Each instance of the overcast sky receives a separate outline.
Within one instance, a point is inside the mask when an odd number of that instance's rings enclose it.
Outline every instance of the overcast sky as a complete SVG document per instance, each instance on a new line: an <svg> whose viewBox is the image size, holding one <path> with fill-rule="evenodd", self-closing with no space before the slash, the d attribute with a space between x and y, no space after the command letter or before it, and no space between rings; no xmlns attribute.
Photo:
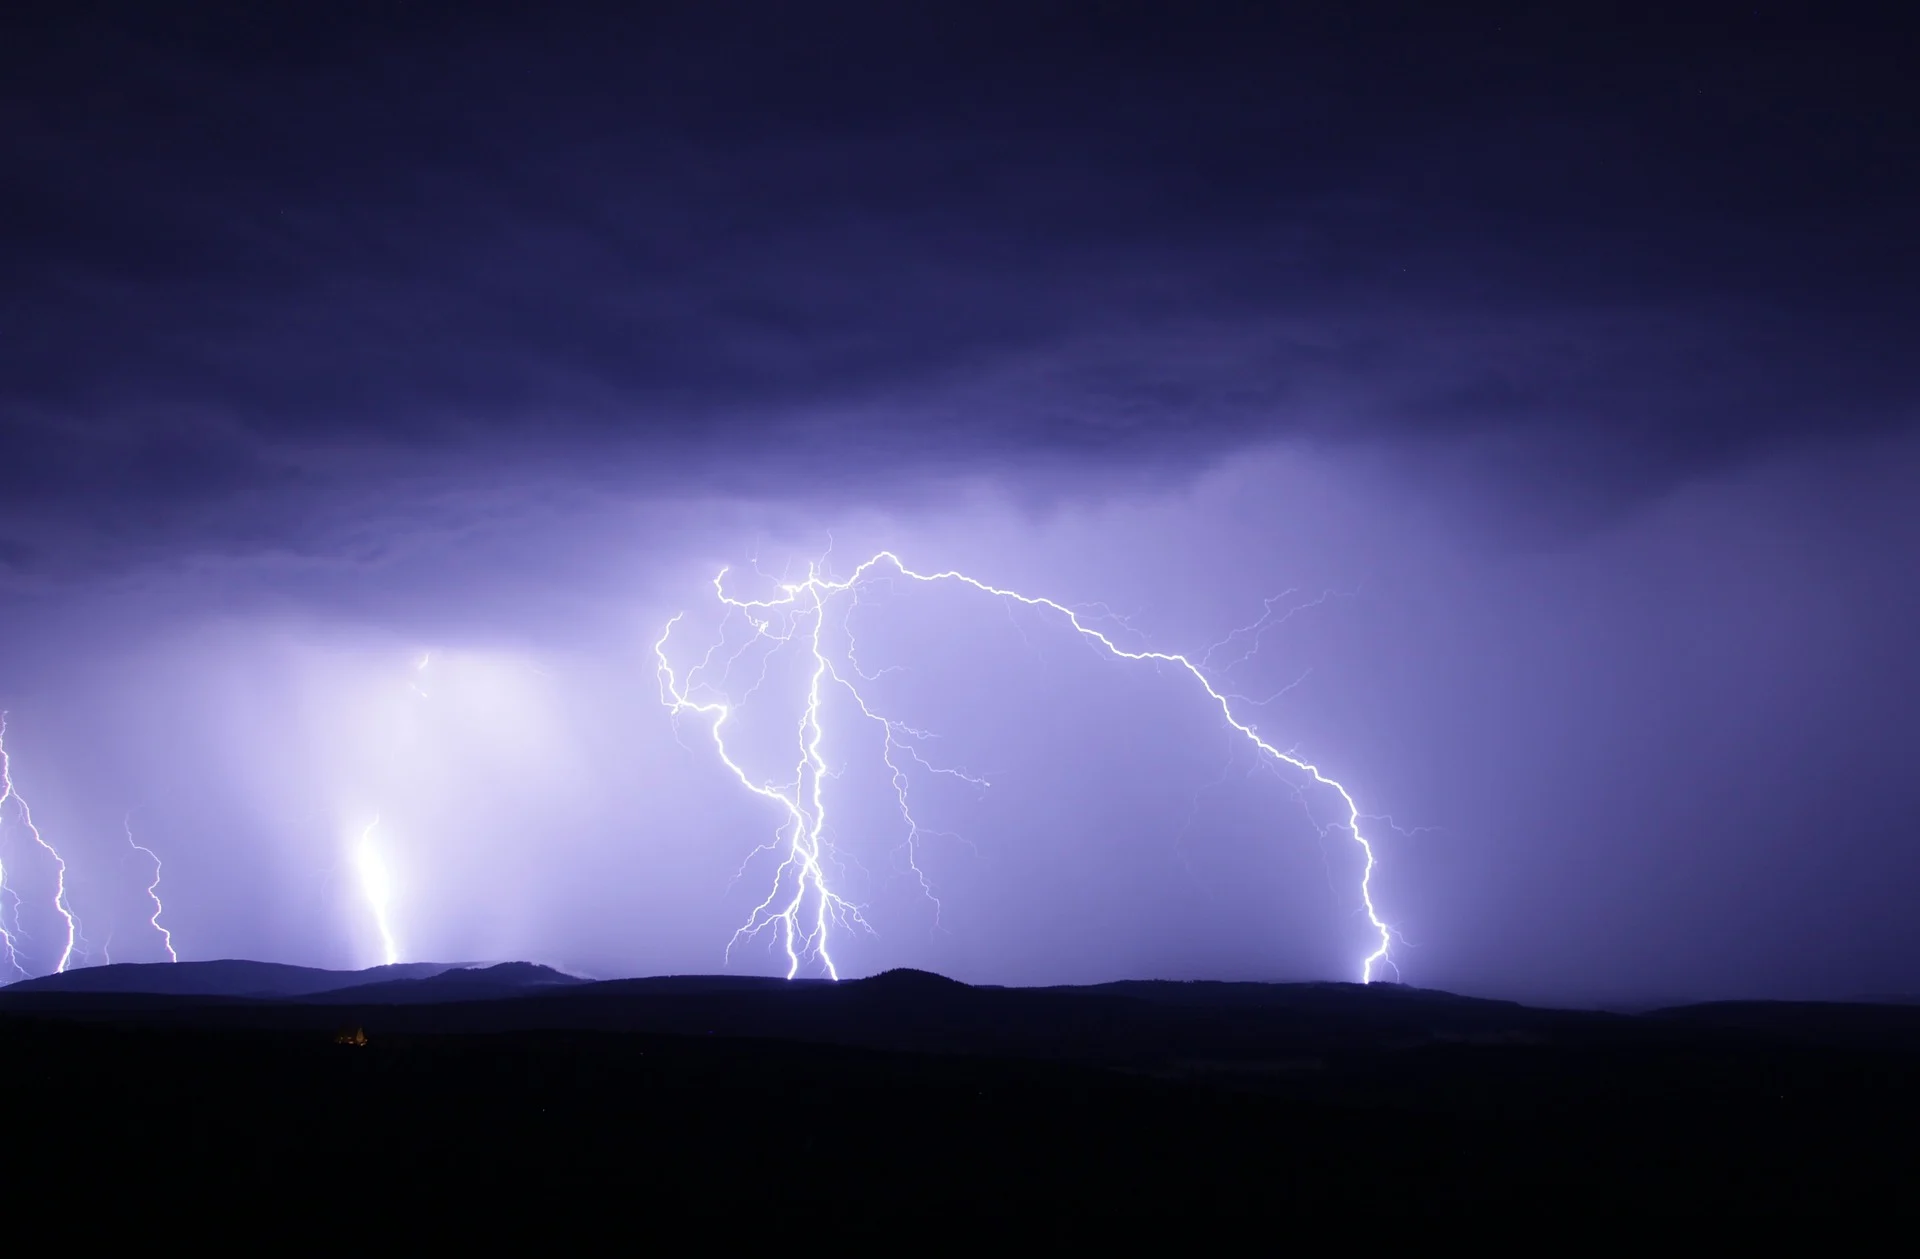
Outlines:
<svg viewBox="0 0 1920 1259"><path fill-rule="evenodd" d="M1576 1002L1920 991L1914 642L1920 641L1920 249L1913 35L1825 5L1591 9L1329 6L779 5L682 5L379 5L15 6L0 38L0 692L14 784L65 859L86 962L162 957L137 838L163 858L165 918L181 954L366 966L383 952L355 851L373 818L399 954L413 960L531 958L594 974L788 969L777 931L726 948L775 883L782 809L727 774L704 717L663 707L653 643L677 612L671 663L687 670L725 629L712 581L764 598L823 558L840 577L873 551L1081 606L1126 648L1200 654L1286 591L1256 653L1208 675L1262 737L1341 781L1370 819L1376 905L1407 983ZM841 688L820 715L831 878L872 928L835 928L842 974L911 964L986 983L1134 977L1354 978L1371 947L1356 847L1328 793L1238 738L1191 675L1092 653L1063 619L964 589L892 582L827 624L858 637L862 696L986 787L913 768L919 883L876 731ZM810 659L799 639L761 676L753 650L722 680L750 779L792 777ZM9 802L0 829L22 970L52 970L63 938L50 863Z"/></svg>

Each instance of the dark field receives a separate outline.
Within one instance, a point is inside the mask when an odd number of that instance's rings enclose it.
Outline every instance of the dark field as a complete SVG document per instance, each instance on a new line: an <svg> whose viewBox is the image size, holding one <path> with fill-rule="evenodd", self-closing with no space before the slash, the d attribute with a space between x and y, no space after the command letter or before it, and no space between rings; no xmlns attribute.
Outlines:
<svg viewBox="0 0 1920 1259"><path fill-rule="evenodd" d="M1453 1216L1512 1224L1549 1214L1560 1230L1641 1217L1696 1216L1730 1228L1784 1215L1852 1220L1904 1210L1920 1096L1920 1008L1898 1006L1703 1006L1636 1017L1544 1011L1381 986L1117 985L1099 989L998 990L899 973L837 986L694 980L622 981L434 1002L426 979L409 1002L387 984L378 1003L334 992L279 1000L9 990L0 994L0 1070L10 1085L8 1184L37 1203L96 1200L110 1184L114 1202L321 1212L334 1221L516 1228L548 1216L632 1226L686 1216L746 1235L812 1218L835 1235L903 1216L943 1230L991 1225L1084 1238L1150 1221L1196 1234L1233 1223L1341 1219L1364 1229L1394 1217Z"/></svg>

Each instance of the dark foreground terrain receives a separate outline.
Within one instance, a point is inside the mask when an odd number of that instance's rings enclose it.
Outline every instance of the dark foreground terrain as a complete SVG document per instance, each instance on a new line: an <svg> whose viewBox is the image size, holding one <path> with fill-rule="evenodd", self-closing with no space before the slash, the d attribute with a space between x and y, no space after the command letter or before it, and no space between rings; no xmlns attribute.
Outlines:
<svg viewBox="0 0 1920 1259"><path fill-rule="evenodd" d="M0 1080L6 1081L5 1179L12 1202L102 1226L166 1209L313 1221L318 1245L356 1245L360 1229L400 1225L509 1231L608 1222L636 1242L687 1228L711 1245L804 1226L858 1248L907 1243L896 1222L913 1216L926 1238L988 1226L1083 1240L1153 1224L1194 1236L1252 1221L1273 1238L1311 1220L1337 1220L1362 1235L1400 1218L1454 1216L1488 1239L1547 1220L1560 1243L1633 1217L1697 1216L1738 1231L1784 1215L1853 1222L1907 1211L1920 1115L1920 1006L1705 1005L1638 1016L1548 1011L1383 985L1127 984L1053 991L975 988L908 971L834 985L695 978L582 983L537 967L415 968L337 977L242 962L83 972L0 989Z"/></svg>

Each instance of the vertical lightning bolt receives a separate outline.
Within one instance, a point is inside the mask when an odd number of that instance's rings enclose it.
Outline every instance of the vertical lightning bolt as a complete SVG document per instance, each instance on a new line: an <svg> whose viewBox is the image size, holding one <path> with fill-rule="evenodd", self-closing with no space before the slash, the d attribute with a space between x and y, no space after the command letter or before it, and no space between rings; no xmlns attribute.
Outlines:
<svg viewBox="0 0 1920 1259"><path fill-rule="evenodd" d="M377 816L364 828L354 854L356 867L362 888L382 940L384 964L391 965L399 962L399 954L389 921L391 886L386 866L372 838L380 822Z"/></svg>
<svg viewBox="0 0 1920 1259"><path fill-rule="evenodd" d="M861 589L883 567L912 582L958 584L1003 601L1053 613L1089 644L1116 659L1170 666L1187 676L1233 731L1246 740L1269 765L1296 774L1296 792L1315 786L1336 796L1344 816L1331 828L1345 832L1364 858L1356 896L1377 942L1358 965L1362 982L1371 982L1378 967L1391 965L1392 932L1373 901L1374 845L1362 831L1363 815L1348 789L1313 763L1269 743L1235 707L1236 696L1219 690L1206 672L1211 654L1250 637L1256 651L1260 633L1274 622L1272 599L1261 620L1214 646L1199 662L1183 654L1123 648L1066 604L993 585L956 570L924 573L907 568L894 553L882 551L861 563L845 580L832 580L810 565L805 581L780 583L776 597L742 600L726 593L724 569L714 579L714 593L731 618L738 614L753 629L750 639L726 659L729 668L760 642L769 642L769 653L797 639L812 653L810 680L799 728L799 764L793 777L782 783L755 780L730 752L726 733L739 705L702 680L727 632L683 678L668 659L667 644L682 616L672 618L655 644L663 703L676 720L688 713L708 717L714 746L724 766L746 789L778 805L785 816L773 839L754 853L785 850L772 891L735 935L733 944L778 924L793 977L808 959L839 978L829 947L832 925L868 927L857 908L830 888L822 858L826 853L821 709L822 687L831 684L849 690L862 713L884 729L884 754L908 833L909 863L932 895L913 853L921 831L908 806L906 772L895 756L904 752L926 769L957 774L928 764L911 745L926 736L874 711L850 676L872 681L846 651L847 671L842 673L822 647L822 631L830 601L845 595L849 613Z"/></svg>
<svg viewBox="0 0 1920 1259"><path fill-rule="evenodd" d="M153 879L146 891L155 908L149 922L160 935L171 962L178 962L170 930L159 921L164 909L158 890L161 880L162 862L153 850L135 841L128 816L122 821L129 845L152 860L154 867Z"/></svg>
<svg viewBox="0 0 1920 1259"><path fill-rule="evenodd" d="M0 712L0 807L11 801L14 805L18 816L35 843L54 860L56 872L55 908L65 924L65 939L55 969L55 973L63 973L71 962L79 936L78 922L68 903L66 886L67 864L59 852L42 834L33 820L30 807L17 790L11 778L11 762L5 747L6 715ZM0 926L0 951L4 951L8 961L16 970L21 970L16 951L14 933ZM11 888L5 885L4 870L0 868L0 888L12 897ZM16 929L18 900L14 897Z"/></svg>
<svg viewBox="0 0 1920 1259"><path fill-rule="evenodd" d="M353 856L363 895L374 917L382 942L383 964L392 965L399 961L399 950L393 933L390 912L392 887L388 868L373 838L381 820L377 815L365 827L355 848ZM409 681L409 690L423 701L428 698L425 673L431 661L431 652L425 652L413 667L414 676Z"/></svg>

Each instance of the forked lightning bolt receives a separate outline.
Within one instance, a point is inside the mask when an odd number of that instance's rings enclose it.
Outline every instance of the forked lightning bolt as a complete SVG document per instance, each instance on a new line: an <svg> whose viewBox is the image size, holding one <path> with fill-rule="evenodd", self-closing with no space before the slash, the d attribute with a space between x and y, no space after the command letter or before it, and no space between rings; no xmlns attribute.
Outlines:
<svg viewBox="0 0 1920 1259"><path fill-rule="evenodd" d="M132 834L130 816L123 821L127 840L131 847L147 856L154 863L154 878L146 891L155 908L149 922L160 935L171 962L179 962L174 948L170 930L159 922L164 908L158 892L161 880L162 866L161 860L153 850L137 842Z"/></svg>
<svg viewBox="0 0 1920 1259"><path fill-rule="evenodd" d="M0 807L11 801L19 819L34 842L53 859L56 871L54 906L64 923L65 937L55 969L56 974L65 972L71 962L79 937L78 922L68 903L66 886L67 864L59 852L43 835L34 822L30 808L11 780L11 762L5 747L6 715L0 712ZM0 923L0 951L4 951L9 965L24 974L16 949L15 933ZM6 884L4 867L0 865L0 891L13 898L12 889ZM16 912L16 931L18 898L14 897Z"/></svg>
<svg viewBox="0 0 1920 1259"><path fill-rule="evenodd" d="M815 594L815 618L810 634L815 659L799 728L799 757L792 782L780 786L754 782L728 752L724 731L731 707L723 701L695 702L676 682L664 648L678 617L673 618L657 644L664 698L675 714L689 710L713 716L712 733L721 760L745 788L779 805L787 816L773 843L755 851L767 851L784 841L788 849L767 899L757 906L729 944L728 951L743 937L752 937L777 921L789 963L788 977L797 973L805 956L816 957L831 977L838 979L838 970L828 946L829 923L866 925L857 908L830 889L822 862L825 824L823 780L827 769L819 751L822 730L819 718L822 684L830 669L818 645L825 605ZM769 636L770 622L750 617L755 641ZM809 895L812 901L811 926L804 925ZM770 636L784 643L790 633Z"/></svg>
<svg viewBox="0 0 1920 1259"><path fill-rule="evenodd" d="M1334 792L1345 810L1343 828L1365 858L1357 897L1378 943L1359 963L1362 982L1372 982L1377 966L1391 966L1392 930L1378 914L1371 891L1377 855L1361 827L1363 816L1347 788L1313 764L1267 742L1233 707L1238 696L1218 690L1201 663L1179 653L1124 649L1066 604L991 585L959 571L923 573L907 568L894 553L882 551L863 562L844 580L833 580L811 565L805 581L780 583L778 596L766 599L735 599L725 588L726 569L713 579L716 599L750 626L752 635L721 662L723 676L758 644L770 644L761 662L763 682L768 657L782 645L798 640L812 655L799 728L794 773L782 783L755 780L728 748L729 724L759 681L736 703L702 678L726 643L726 632L682 678L669 659L666 646L683 614L671 619L655 645L663 702L676 719L689 712L709 718L712 741L723 765L746 789L778 806L784 817L772 840L753 852L784 851L771 891L741 926L727 949L772 927L778 930L792 977L811 962L837 980L839 973L829 945L833 927L870 929L856 906L833 889L827 873L834 856L826 830L824 780L831 776L822 752L822 690L838 686L851 694L861 712L884 730L883 751L905 827L907 861L930 896L932 891L916 859L921 829L909 808L906 772L896 757L905 755L927 770L956 775L983 787L985 782L930 764L913 745L928 736L874 711L853 679L871 680L846 649L844 673L822 646L822 634L831 602L844 596L849 614L863 586L883 567L914 583L957 583L1004 601L1053 612L1086 641L1115 658L1173 666L1188 675L1230 726L1275 767L1283 766L1302 776L1297 788L1315 786ZM1272 600L1265 617L1212 650L1251 635L1256 651L1260 631L1272 622Z"/></svg>

